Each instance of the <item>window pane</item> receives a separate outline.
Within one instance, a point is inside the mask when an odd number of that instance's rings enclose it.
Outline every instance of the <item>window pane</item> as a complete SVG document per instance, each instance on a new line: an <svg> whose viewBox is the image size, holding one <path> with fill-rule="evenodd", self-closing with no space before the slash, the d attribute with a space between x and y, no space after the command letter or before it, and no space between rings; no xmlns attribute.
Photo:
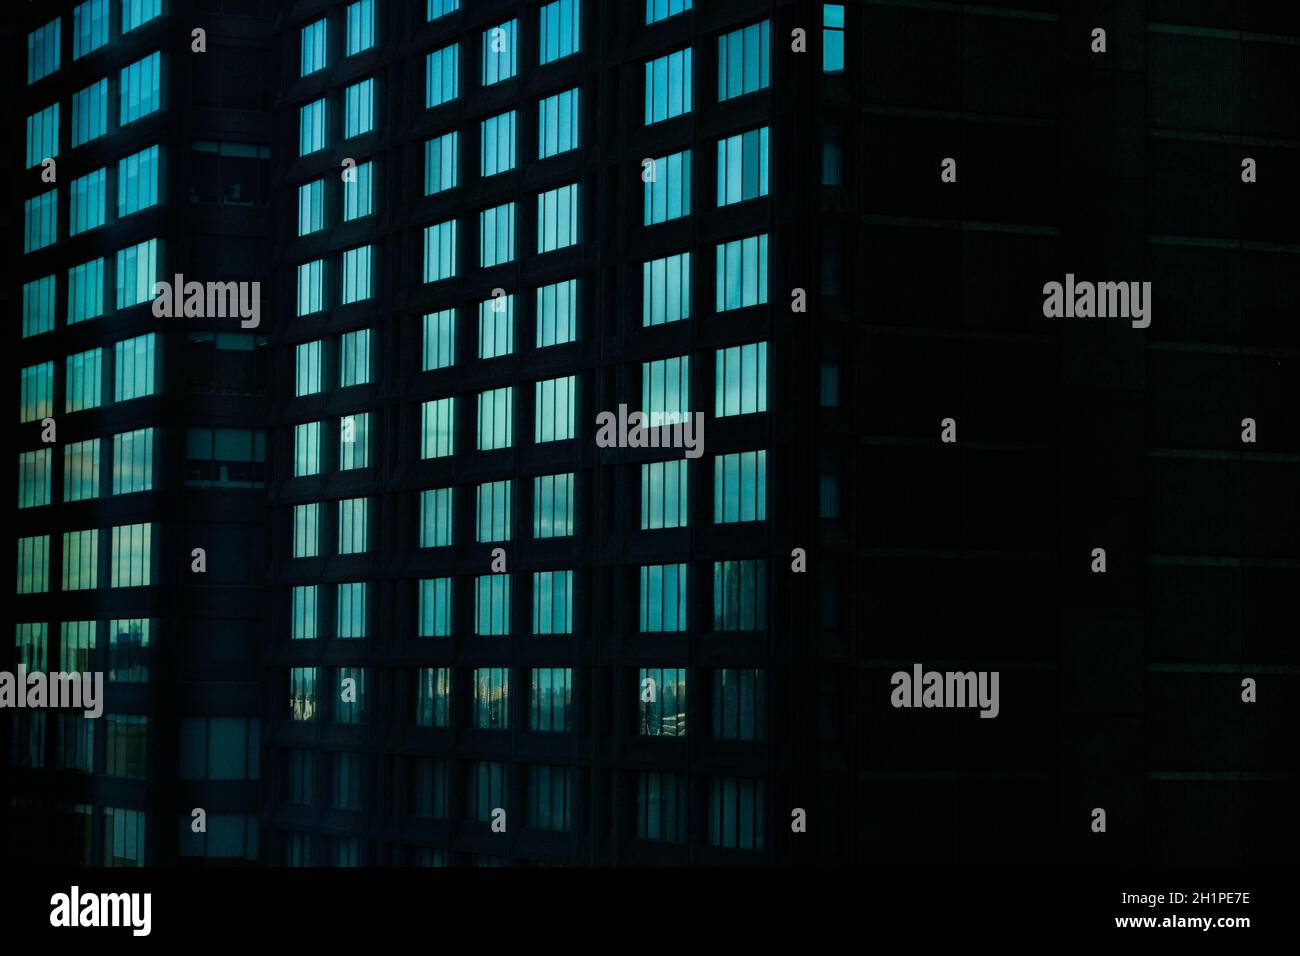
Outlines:
<svg viewBox="0 0 1300 956"><path fill-rule="evenodd" d="M510 633L509 596L510 576L503 573L478 576L475 580L474 633L478 636L500 636Z"/></svg>
<svg viewBox="0 0 1300 956"><path fill-rule="evenodd" d="M536 732L565 733L571 730L572 672L570 668L549 667L545 668L533 668L531 672L531 688L529 730Z"/></svg>
<svg viewBox="0 0 1300 956"><path fill-rule="evenodd" d="M340 304L346 305L369 298L371 294L372 247L368 245L344 251L341 258L342 272L342 282Z"/></svg>
<svg viewBox="0 0 1300 956"><path fill-rule="evenodd" d="M344 120L344 140L371 131L374 127L374 80L369 78L347 87L344 92L345 115Z"/></svg>
<svg viewBox="0 0 1300 956"><path fill-rule="evenodd" d="M27 117L26 124L26 168L31 168L42 163L44 159L58 156L59 126L59 103L55 102L36 113Z"/></svg>
<svg viewBox="0 0 1300 956"><path fill-rule="evenodd" d="M420 547L425 548L450 546L452 542L452 488L447 488L424 490L421 494L421 512Z"/></svg>
<svg viewBox="0 0 1300 956"><path fill-rule="evenodd" d="M148 334L116 343L115 350L115 374L114 401L125 401L154 394L155 346L155 333Z"/></svg>
<svg viewBox="0 0 1300 956"><path fill-rule="evenodd" d="M337 521L338 527L338 541L337 550L340 555L365 553L367 549L368 499L364 498L342 499L338 503Z"/></svg>
<svg viewBox="0 0 1300 956"><path fill-rule="evenodd" d="M125 67L120 72L120 103L119 124L125 125L162 108L160 76L161 52L154 52L148 56Z"/></svg>
<svg viewBox="0 0 1300 956"><path fill-rule="evenodd" d="M113 436L113 494L123 494L152 490L154 428L146 428Z"/></svg>
<svg viewBox="0 0 1300 956"><path fill-rule="evenodd" d="M294 477L299 477L320 474L320 422L297 424L294 428Z"/></svg>
<svg viewBox="0 0 1300 956"><path fill-rule="evenodd" d="M687 462L684 458L670 461L641 464L641 530L686 527L688 523Z"/></svg>
<svg viewBox="0 0 1300 956"><path fill-rule="evenodd" d="M324 228L324 179L319 179L300 186L298 192L299 205L298 226L298 236L306 235Z"/></svg>
<svg viewBox="0 0 1300 956"><path fill-rule="evenodd" d="M480 303L479 308L479 321L478 356L481 360L510 354L514 350L513 339L514 317L514 294L498 296Z"/></svg>
<svg viewBox="0 0 1300 956"><path fill-rule="evenodd" d="M568 536L574 533L573 515L574 511L574 473L534 477L533 485L534 523L534 538L544 538Z"/></svg>
<svg viewBox="0 0 1300 956"><path fill-rule="evenodd" d="M150 239L131 247L118 251L116 255L116 308L121 309L152 300L154 287L159 273L159 245L157 239Z"/></svg>
<svg viewBox="0 0 1300 956"><path fill-rule="evenodd" d="M533 601L532 634L539 635L571 634L573 629L573 572L568 570L533 572Z"/></svg>
<svg viewBox="0 0 1300 956"><path fill-rule="evenodd" d="M421 439L421 457L425 459L451 456L454 452L454 397L426 401L422 406Z"/></svg>
<svg viewBox="0 0 1300 956"><path fill-rule="evenodd" d="M638 674L639 720L638 730L641 735L674 737L685 736L687 732L687 673L685 668L655 668L640 668Z"/></svg>
<svg viewBox="0 0 1300 956"><path fill-rule="evenodd" d="M73 60L77 59L108 43L108 0L88 0L73 9Z"/></svg>
<svg viewBox="0 0 1300 956"><path fill-rule="evenodd" d="M642 363L642 385L641 408L648 428L689 421L690 413L690 399L689 388L690 376L688 355Z"/></svg>
<svg viewBox="0 0 1300 956"><path fill-rule="evenodd" d="M460 0L426 0L426 19L432 21L438 18L460 9Z"/></svg>
<svg viewBox="0 0 1300 956"><path fill-rule="evenodd" d="M295 349L296 365L295 395L300 396L319 393L322 389L322 343L317 341L298 344Z"/></svg>
<svg viewBox="0 0 1300 956"><path fill-rule="evenodd" d="M300 107L300 144L299 149L300 155L306 155L324 148L325 142L325 114L326 104L324 98Z"/></svg>
<svg viewBox="0 0 1300 956"><path fill-rule="evenodd" d="M60 33L61 21L58 17L27 35L27 81L29 85L59 69L60 65L61 42Z"/></svg>
<svg viewBox="0 0 1300 956"><path fill-rule="evenodd" d="M23 284L23 317L22 336L29 337L51 331L54 326L56 275L51 275ZM71 318L74 314L73 300L75 295L78 307L82 305L82 286L78 277L82 274L78 270L86 270L95 264L91 263L70 269L68 286L69 304L69 323L81 320ZM99 265L100 287L100 299L98 305L87 303L86 307L96 307L95 316L102 307L102 260L95 260Z"/></svg>
<svg viewBox="0 0 1300 956"><path fill-rule="evenodd" d="M346 55L350 56L374 46L375 41L375 0L356 0L346 8Z"/></svg>
<svg viewBox="0 0 1300 956"><path fill-rule="evenodd" d="M479 218L480 242L480 267L489 267L514 260L515 253L515 203L510 202L499 206L481 211Z"/></svg>
<svg viewBox="0 0 1300 956"><path fill-rule="evenodd" d="M127 587L146 586L151 583L151 553L152 527L149 523L115 527L111 531L111 587Z"/></svg>
<svg viewBox="0 0 1300 956"><path fill-rule="evenodd" d="M719 523L758 521L766 520L766 451L760 450L717 456L714 462L714 522Z"/></svg>
<svg viewBox="0 0 1300 956"><path fill-rule="evenodd" d="M483 120L480 126L480 155L481 163L480 176L487 177L513 169L515 165L515 139L516 111L511 111Z"/></svg>
<svg viewBox="0 0 1300 956"><path fill-rule="evenodd" d="M344 416L339 421L340 447L339 470L348 470L369 467L368 444L370 414L367 412Z"/></svg>
<svg viewBox="0 0 1300 956"><path fill-rule="evenodd" d="M768 301L768 236L765 234L719 244L716 248L716 300L715 307L717 312L763 304Z"/></svg>
<svg viewBox="0 0 1300 956"><path fill-rule="evenodd" d="M688 609L686 602L687 594L687 564L681 564L644 566L640 568L640 628L641 633L683 631L687 629Z"/></svg>
<svg viewBox="0 0 1300 956"><path fill-rule="evenodd" d="M75 147L104 135L107 131L108 79L104 78L73 94L72 99L71 131L70 136L71 146Z"/></svg>
<svg viewBox="0 0 1300 956"><path fill-rule="evenodd" d="M580 47L580 0L556 0L543 6L540 11L540 43L539 64L546 64L578 52Z"/></svg>
<svg viewBox="0 0 1300 956"><path fill-rule="evenodd" d="M570 279L538 288L536 306L536 347L541 348L576 341L577 309L577 279Z"/></svg>
<svg viewBox="0 0 1300 956"><path fill-rule="evenodd" d="M643 263L643 326L650 326L690 318L691 253L685 252Z"/></svg>
<svg viewBox="0 0 1300 956"><path fill-rule="evenodd" d="M426 91L425 102L426 108L432 108L455 99L459 94L459 67L458 44L453 44L433 52L426 57Z"/></svg>
<svg viewBox="0 0 1300 956"><path fill-rule="evenodd" d="M160 147L155 145L120 160L118 164L118 216L122 217L157 204L159 196Z"/></svg>
<svg viewBox="0 0 1300 956"><path fill-rule="evenodd" d="M844 72L845 62L844 30L845 26L845 5L825 3L823 7L823 29L822 33L823 49L823 71L829 73Z"/></svg>
<svg viewBox="0 0 1300 956"><path fill-rule="evenodd" d="M715 365L715 415L719 417L763 412L767 411L767 342L759 342L717 350Z"/></svg>
<svg viewBox="0 0 1300 956"><path fill-rule="evenodd" d="M767 195L769 187L769 131L766 127L719 140L717 159L717 205L722 206L732 204Z"/></svg>
<svg viewBox="0 0 1300 956"><path fill-rule="evenodd" d="M765 559L715 561L713 579L713 631L747 631L764 630L768 627L767 602L767 563Z"/></svg>
<svg viewBox="0 0 1300 956"><path fill-rule="evenodd" d="M506 386L500 388L484 391L477 396L478 416L477 448L481 451L510 447L512 443L513 409L513 387Z"/></svg>
<svg viewBox="0 0 1300 956"><path fill-rule="evenodd" d="M569 376L537 382L535 386L535 428L534 441L538 444L545 442L572 439L575 435L575 398L577 377Z"/></svg>
<svg viewBox="0 0 1300 956"><path fill-rule="evenodd" d="M123 0L122 7L122 33L126 33L161 15L162 9L162 0Z"/></svg>
<svg viewBox="0 0 1300 956"><path fill-rule="evenodd" d="M22 369L20 376L20 422L34 421L53 415L53 396L54 366L52 361Z"/></svg>
<svg viewBox="0 0 1300 956"><path fill-rule="evenodd" d="M580 90L576 88L542 99L539 103L538 135L539 149L539 158L547 158L578 147L580 143L579 108Z"/></svg>
<svg viewBox="0 0 1300 956"><path fill-rule="evenodd" d="M53 244L58 238L58 189L53 189L26 200L24 206L24 254Z"/></svg>
<svg viewBox="0 0 1300 956"><path fill-rule="evenodd" d="M431 195L458 186L458 154L459 146L458 133L454 131L425 142L425 174L424 189L425 195Z"/></svg>
<svg viewBox="0 0 1300 956"><path fill-rule="evenodd" d="M476 488L476 541L480 543L492 543L509 540L511 524L511 482L507 480L482 483Z"/></svg>
<svg viewBox="0 0 1300 956"><path fill-rule="evenodd" d="M578 184L574 183L538 195L537 220L538 224L537 253L544 253L576 244L579 240L578 231Z"/></svg>
<svg viewBox="0 0 1300 956"><path fill-rule="evenodd" d="M300 75L305 76L323 68L326 64L326 40L327 20L323 18L302 28L301 35L301 66Z"/></svg>
<svg viewBox="0 0 1300 956"><path fill-rule="evenodd" d="M371 214L373 207L373 162L365 162L348 171L342 183L343 199L343 221L349 221Z"/></svg>
<svg viewBox="0 0 1300 956"><path fill-rule="evenodd" d="M722 101L757 91L770 86L770 21L763 21L719 37L718 99Z"/></svg>
<svg viewBox="0 0 1300 956"><path fill-rule="evenodd" d="M301 316L321 311L324 307L324 260L315 260L299 265L297 271L297 315Z"/></svg>
<svg viewBox="0 0 1300 956"><path fill-rule="evenodd" d="M692 48L686 48L645 63L645 126L692 111Z"/></svg>
<svg viewBox="0 0 1300 956"><path fill-rule="evenodd" d="M424 282L439 281L456 275L457 267L457 252L456 247L457 237L456 219L426 227L424 231Z"/></svg>
<svg viewBox="0 0 1300 956"><path fill-rule="evenodd" d="M96 348L88 351L68 356L66 360L65 393L65 410L69 413L100 406L102 395L102 364L103 349Z"/></svg>
<svg viewBox="0 0 1300 956"><path fill-rule="evenodd" d="M692 0L646 0L646 13L645 22L648 24L656 22L692 9Z"/></svg>
<svg viewBox="0 0 1300 956"><path fill-rule="evenodd" d="M419 618L418 637L446 637L452 633L452 578L435 578L419 581Z"/></svg>

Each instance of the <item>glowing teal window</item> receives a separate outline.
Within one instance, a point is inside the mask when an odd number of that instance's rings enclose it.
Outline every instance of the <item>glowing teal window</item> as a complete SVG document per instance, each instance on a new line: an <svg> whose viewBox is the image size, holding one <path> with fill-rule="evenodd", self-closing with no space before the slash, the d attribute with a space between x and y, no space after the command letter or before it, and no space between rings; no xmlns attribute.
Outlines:
<svg viewBox="0 0 1300 956"><path fill-rule="evenodd" d="M719 37L718 100L722 101L748 94L770 86L770 22L766 20Z"/></svg>

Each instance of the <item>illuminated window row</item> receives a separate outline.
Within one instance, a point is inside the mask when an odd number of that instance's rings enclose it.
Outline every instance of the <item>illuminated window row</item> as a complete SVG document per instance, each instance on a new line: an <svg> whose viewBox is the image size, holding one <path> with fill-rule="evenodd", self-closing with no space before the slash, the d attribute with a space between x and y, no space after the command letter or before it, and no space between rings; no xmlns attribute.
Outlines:
<svg viewBox="0 0 1300 956"><path fill-rule="evenodd" d="M152 300L153 286L160 273L159 258L160 248L158 240L151 239L118 251L112 259L98 258L70 267L66 274L65 320L68 325L104 316L107 291L118 309L127 308ZM22 299L22 329L24 338L53 331L55 325L57 275L50 275L24 283ZM105 284L111 278L114 287L106 291Z"/></svg>
<svg viewBox="0 0 1300 956"><path fill-rule="evenodd" d="M105 485L115 495L153 490L154 484L154 428L146 428L117 434L103 440L106 453L111 444L111 455L104 454L104 463L111 470ZM78 501L100 497L100 437L67 444L58 449L63 465L63 501ZM44 448L19 454L19 508L47 506L55 500L52 487L56 448Z"/></svg>
<svg viewBox="0 0 1300 956"><path fill-rule="evenodd" d="M712 601L711 614L704 623L713 632L740 632L765 630L768 625L768 596L767 563L765 559L739 559L711 562L711 581ZM688 603L689 567L684 563L642 566L638 569L639 587L638 633L662 633L685 632L691 629L690 607Z"/></svg>
<svg viewBox="0 0 1300 956"><path fill-rule="evenodd" d="M769 132L767 126L721 139L717 147L717 205L724 206L767 195L769 184ZM644 225L652 225L689 215L691 210L691 150L686 150L668 156L652 159L643 164L644 196Z"/></svg>
<svg viewBox="0 0 1300 956"><path fill-rule="evenodd" d="M376 0L355 0L344 7L342 19L344 42L343 48L344 56L352 56L374 47L377 39ZM300 29L300 75L305 76L325 68L328 61L328 19L322 18L305 25Z"/></svg>
<svg viewBox="0 0 1300 956"><path fill-rule="evenodd" d="M149 586L152 581L152 524L144 523L114 527L103 532L108 553L101 555L101 531L97 529L63 532L54 543L61 544L61 589L66 591L102 588L101 580L106 579L111 588ZM51 534L18 538L17 594L46 593L50 590L51 559Z"/></svg>
<svg viewBox="0 0 1300 956"><path fill-rule="evenodd" d="M66 238L71 237L105 225L108 221L108 209L114 204L119 219L158 203L160 162L159 147L155 145L118 161L116 165L116 204L109 203L109 192L114 183L109 167L102 167L70 181L66 193L68 209ZM50 246L59 239L58 217L59 191L57 187L26 200L24 207L24 253Z"/></svg>
<svg viewBox="0 0 1300 956"><path fill-rule="evenodd" d="M72 59L76 60L108 44L110 39L109 0L86 0L72 8ZM29 85L57 71L61 65L61 18L55 18L27 35L27 81ZM126 34L160 16L162 12L162 0L111 0L120 4L122 35Z"/></svg>
<svg viewBox="0 0 1300 956"><path fill-rule="evenodd" d="M316 557L321 554L322 520L322 511L327 508L333 513L336 532L334 553L345 555L365 553L368 549L370 499L362 497L345 499L327 503L314 502L294 506L292 510L292 554L293 558Z"/></svg>
<svg viewBox="0 0 1300 956"><path fill-rule="evenodd" d="M60 653L57 662L49 653L49 623L18 623L16 642L19 660L28 670L78 672L103 671L107 681L117 683L140 683L149 680L150 635L152 623L149 619L118 619L105 621L74 621L56 622L60 632ZM87 769L82 767L66 769Z"/></svg>
<svg viewBox="0 0 1300 956"><path fill-rule="evenodd" d="M759 449L712 457L712 523L735 524L767 521L767 452ZM684 460L641 464L641 531L689 527L688 474ZM509 480L480 484L474 490L473 541L481 542L510 541L512 528L511 485ZM449 548L456 541L454 487L424 489L419 495L419 548ZM563 499L557 499L549 486L538 485L547 479L533 479L533 537L571 536L573 508L572 476L568 476ZM662 623L645 630L664 630ZM298 429L312 429L311 425L299 425Z"/></svg>
<svg viewBox="0 0 1300 956"><path fill-rule="evenodd" d="M75 148L104 136L110 131L109 106L116 101L118 127L124 127L162 109L161 52L155 52L121 69L114 80L118 93L115 98L110 93L110 77L103 77L72 93L70 99L69 146ZM31 168L59 155L59 123L60 103L56 101L27 117L26 167Z"/></svg>
<svg viewBox="0 0 1300 956"><path fill-rule="evenodd" d="M545 65L578 53L581 49L581 0L554 0L541 6L538 11L538 65ZM521 33L519 20L511 19L491 26L481 31L478 47L480 86L489 86L514 78L519 74ZM457 98L461 95L461 44L455 43L427 53L425 61L425 106L432 109ZM450 13L453 8L441 8L436 12L431 1L429 20Z"/></svg>
<svg viewBox="0 0 1300 956"><path fill-rule="evenodd" d="M540 193L536 198L536 224L534 253L543 254L572 246L580 242L579 184L573 183ZM475 268L486 268L515 261L518 255L516 202L502 204L478 212L477 254L470 258ZM460 220L452 219L423 228L423 281L427 284L459 276L466 251L461 249Z"/></svg>
<svg viewBox="0 0 1300 956"><path fill-rule="evenodd" d="M374 131L376 124L376 85L373 78L367 78L346 86L342 91L342 110L341 139L345 140ZM329 108L329 100L323 97L299 107L299 155L304 156L323 150L327 145L327 131Z"/></svg>
<svg viewBox="0 0 1300 956"><path fill-rule="evenodd" d="M111 349L99 347L69 356L64 363L64 399L61 412L68 413L99 407L107 401L120 402L156 394L156 338L153 332L114 343ZM39 421L55 414L55 361L49 361L20 370L20 423ZM104 392L111 381L112 385L109 399ZM106 369L106 358L112 362Z"/></svg>

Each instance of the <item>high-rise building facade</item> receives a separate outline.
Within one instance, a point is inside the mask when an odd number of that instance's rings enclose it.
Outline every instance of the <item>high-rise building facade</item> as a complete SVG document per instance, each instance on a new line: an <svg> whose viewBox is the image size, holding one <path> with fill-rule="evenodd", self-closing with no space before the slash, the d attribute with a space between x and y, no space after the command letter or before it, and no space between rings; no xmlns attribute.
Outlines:
<svg viewBox="0 0 1300 956"><path fill-rule="evenodd" d="M256 325L202 293L174 317L154 309L156 283L190 282L250 284L269 280L270 3L212 0L178 6L158 0L88 0L22 5L14 63L25 69L10 138L26 159L14 176L21 227L6 233L6 258L18 266L6 348L15 356L18 408L16 510L10 513L17 627L12 663L33 670L102 674L101 714L90 718L75 710L5 710L7 850L18 857L112 866L255 860L258 855L261 722L258 686L265 638L266 436L269 394L269 295Z"/></svg>
<svg viewBox="0 0 1300 956"><path fill-rule="evenodd" d="M783 256L793 241L796 169L772 161L795 130L796 100L778 93L788 61L775 56L775 21L795 8L771 2L492 2L286 3L277 20L283 78L276 104L276 260L281 262L272 493L275 528L268 755L268 860L321 865L762 862L791 858L789 821L802 761L799 601L789 568L804 516L791 513L803 476L789 449L804 424L778 409L797 382L768 375L773 355L794 339ZM699 448L601 447L597 416L701 416Z"/></svg>
<svg viewBox="0 0 1300 956"><path fill-rule="evenodd" d="M87 0L24 10L10 39L21 67L9 257L19 264L10 338L19 388L15 666L104 672L104 717L1 709L9 847L23 857L127 865L196 861L331 866L1279 862L1295 841L1297 661L1285 626L1300 564L1296 247L1282 211L1297 209L1297 14L1288 6L1157 1L1099 12L1054 0L724 0ZM156 315L154 281L260 283L258 325L206 312ZM997 677L991 701L933 708L893 687L912 668ZM1124 316L1059 318L1045 308L1049 282L1137 283Z"/></svg>

